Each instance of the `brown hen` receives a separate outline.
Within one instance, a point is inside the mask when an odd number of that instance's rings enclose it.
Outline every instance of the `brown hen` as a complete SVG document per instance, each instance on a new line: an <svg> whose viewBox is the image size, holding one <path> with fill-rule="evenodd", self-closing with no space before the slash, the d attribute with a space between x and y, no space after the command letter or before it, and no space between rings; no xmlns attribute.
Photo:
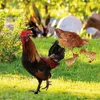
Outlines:
<svg viewBox="0 0 100 100"><path fill-rule="evenodd" d="M96 53L91 51L88 51L84 49L81 49L80 52L81 54L85 54L90 60L89 62L90 64L93 60L94 62L95 56L96 58Z"/></svg>
<svg viewBox="0 0 100 100"><path fill-rule="evenodd" d="M74 64L78 57L78 54L73 54L73 57L68 59L65 61L66 63L69 67L70 69L73 64Z"/></svg>
<svg viewBox="0 0 100 100"><path fill-rule="evenodd" d="M76 47L81 47L86 44L89 44L89 41L85 39L83 39L78 35L74 32L64 31L60 29L58 29L56 28L55 30L58 37L60 38L59 41L60 44L65 47L67 46L70 50L74 50L72 49Z"/></svg>

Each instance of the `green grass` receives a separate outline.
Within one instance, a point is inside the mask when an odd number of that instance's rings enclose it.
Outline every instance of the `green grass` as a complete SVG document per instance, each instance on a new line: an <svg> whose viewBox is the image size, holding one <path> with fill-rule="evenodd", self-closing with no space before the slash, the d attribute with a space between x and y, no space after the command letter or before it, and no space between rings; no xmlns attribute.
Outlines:
<svg viewBox="0 0 100 100"><path fill-rule="evenodd" d="M50 87L47 91L41 89L41 92L37 95L32 94L34 93L29 92L29 90L36 89L37 85L37 80L33 77L22 67L21 60L21 54L19 55L17 60L11 63L0 63L0 100L100 100L100 51L100 40L99 39L95 40L90 40L90 45L82 47L85 48L88 50L94 51L97 53L96 58L91 64L89 62L88 64L88 59L86 56L82 55L79 56L79 57L72 68L69 70L67 65L65 64L64 60L72 56L72 53L66 47L65 59L61 61L61 63L57 68L52 70L51 73L52 73L52 77L50 80L52 81L52 85ZM33 40L35 43L38 50L41 55L46 55L48 54L48 50L52 44L56 39L52 38L44 38L42 39L38 38ZM74 49L74 52L79 52L79 49ZM45 86L45 82L43 82L42 87Z"/></svg>

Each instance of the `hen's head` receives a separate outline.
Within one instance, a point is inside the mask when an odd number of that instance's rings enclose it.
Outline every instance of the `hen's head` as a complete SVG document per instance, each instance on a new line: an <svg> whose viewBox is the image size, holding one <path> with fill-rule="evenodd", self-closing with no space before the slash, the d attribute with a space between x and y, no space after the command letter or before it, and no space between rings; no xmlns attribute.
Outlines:
<svg viewBox="0 0 100 100"><path fill-rule="evenodd" d="M80 53L86 53L86 49L82 49L81 48Z"/></svg>
<svg viewBox="0 0 100 100"><path fill-rule="evenodd" d="M89 40L85 39L83 39L83 44L85 45L89 44Z"/></svg>
<svg viewBox="0 0 100 100"><path fill-rule="evenodd" d="M61 35L64 31L60 29L56 28L55 31L58 37L61 38L62 36Z"/></svg>

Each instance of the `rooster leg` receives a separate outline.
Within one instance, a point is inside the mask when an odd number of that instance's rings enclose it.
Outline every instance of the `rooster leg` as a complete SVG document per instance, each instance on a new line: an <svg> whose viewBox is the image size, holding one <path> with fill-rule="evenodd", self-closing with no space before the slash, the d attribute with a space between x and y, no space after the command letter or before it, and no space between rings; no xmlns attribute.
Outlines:
<svg viewBox="0 0 100 100"><path fill-rule="evenodd" d="M46 80L46 86L43 88L41 89L46 89L46 90L50 87L48 86L52 84L50 84L51 81Z"/></svg>
<svg viewBox="0 0 100 100"><path fill-rule="evenodd" d="M37 88L35 92L34 90L34 94L38 94L39 90L40 92L40 88L42 81L43 80L38 80L38 84L39 83Z"/></svg>
<svg viewBox="0 0 100 100"><path fill-rule="evenodd" d="M42 81L43 80L38 80L38 86L36 90L30 90L30 92L34 92L34 94L38 94L39 91L40 93L40 88Z"/></svg>

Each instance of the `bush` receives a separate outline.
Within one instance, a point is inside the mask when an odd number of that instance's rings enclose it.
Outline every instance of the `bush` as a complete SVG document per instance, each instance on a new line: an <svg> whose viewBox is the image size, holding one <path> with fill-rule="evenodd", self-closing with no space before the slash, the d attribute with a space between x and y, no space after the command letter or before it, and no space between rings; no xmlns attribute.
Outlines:
<svg viewBox="0 0 100 100"><path fill-rule="evenodd" d="M15 60L16 60L18 53L20 53L21 50L20 47L21 42L18 41L19 35L23 29L24 27L25 29L24 22L24 17L22 16L20 17L18 17L18 18L14 24L14 30L11 30L7 28L3 28L3 30L4 34L0 34L0 47L1 45L0 50L0 61L3 62L11 62Z"/></svg>
<svg viewBox="0 0 100 100"><path fill-rule="evenodd" d="M4 26L5 19L5 15L6 15L4 11L1 10L0 13L0 32L1 32Z"/></svg>

